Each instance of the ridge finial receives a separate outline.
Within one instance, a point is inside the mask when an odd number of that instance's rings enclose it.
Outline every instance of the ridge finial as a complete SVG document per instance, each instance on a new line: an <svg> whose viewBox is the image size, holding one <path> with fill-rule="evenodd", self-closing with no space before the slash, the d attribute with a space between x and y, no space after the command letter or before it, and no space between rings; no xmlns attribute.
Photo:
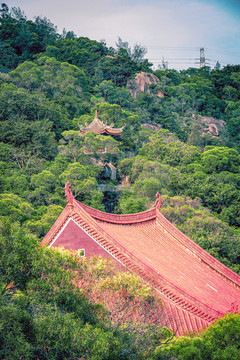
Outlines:
<svg viewBox="0 0 240 360"><path fill-rule="evenodd" d="M160 209L161 207L161 201L162 203L161 194L160 196L159 192L156 193L156 198L157 198L154 205L155 208Z"/></svg>
<svg viewBox="0 0 240 360"><path fill-rule="evenodd" d="M73 203L74 197L70 188L71 184L68 180L65 185L65 195L67 199L68 204L73 205Z"/></svg>

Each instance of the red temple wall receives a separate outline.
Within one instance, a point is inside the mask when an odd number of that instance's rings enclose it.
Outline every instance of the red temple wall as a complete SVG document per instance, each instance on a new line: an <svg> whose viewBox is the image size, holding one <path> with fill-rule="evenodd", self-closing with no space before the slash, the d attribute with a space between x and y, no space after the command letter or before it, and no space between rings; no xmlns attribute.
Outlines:
<svg viewBox="0 0 240 360"><path fill-rule="evenodd" d="M100 256L114 260L119 264L119 261L117 260L102 247L94 240L78 225L71 219L66 225L54 241L49 245L56 247L63 247L67 250L74 250L85 249L85 257L90 257L95 255Z"/></svg>

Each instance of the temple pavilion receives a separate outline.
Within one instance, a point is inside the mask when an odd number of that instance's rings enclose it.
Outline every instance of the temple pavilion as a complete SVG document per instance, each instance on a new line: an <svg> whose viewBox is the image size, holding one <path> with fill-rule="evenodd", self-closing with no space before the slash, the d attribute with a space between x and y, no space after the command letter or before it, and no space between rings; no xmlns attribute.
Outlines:
<svg viewBox="0 0 240 360"><path fill-rule="evenodd" d="M240 277L213 257L187 237L165 218L161 212L161 198L157 193L157 201L152 209L136 214L121 215L106 213L92 208L81 203L74 198L68 181L65 187L65 191L68 204L41 243L50 247L62 247L69 249L77 250L80 256L100 255L111 259L125 269L137 274L155 289L161 298L164 311L167 317L172 320L170 327L179 334L198 332L210 325L213 321L229 312L238 312L240 308Z"/></svg>
<svg viewBox="0 0 240 360"><path fill-rule="evenodd" d="M95 117L93 121L88 125L89 124L85 124L85 127L79 124L78 123L81 132L84 133L92 131L93 132L96 134L102 134L116 136L122 135L121 134L124 128L124 126L120 128L114 128L114 124L108 125L102 122L98 117L98 114L96 109L95 113Z"/></svg>

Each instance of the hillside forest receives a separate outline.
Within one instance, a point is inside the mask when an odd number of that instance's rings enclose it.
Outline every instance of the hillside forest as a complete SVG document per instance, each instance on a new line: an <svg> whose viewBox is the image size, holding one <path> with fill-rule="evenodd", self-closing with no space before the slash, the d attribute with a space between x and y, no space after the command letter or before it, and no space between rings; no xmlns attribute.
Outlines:
<svg viewBox="0 0 240 360"><path fill-rule="evenodd" d="M0 245L0 358L5 359L206 359L239 359L240 345L240 319L238 314L230 314L218 321L201 334L176 338L165 325L144 323L141 328L129 327L132 321L128 311L125 319L119 319L114 309L108 309L111 297L116 298L124 309L138 308L151 313L150 308L161 312L161 303L152 290L135 275L117 271L112 264L100 258L81 260L74 254L69 255L60 250L50 250L38 245L65 207L64 184L69 180L76 199L92 207L103 211L126 214L147 210L153 206L157 191L161 194L162 204L161 212L177 227L199 245L235 272L240 273L240 65L233 65L197 68L178 71L167 67L164 62L156 71L146 58L146 49L137 43L131 48L128 43L118 37L115 48L107 47L106 43L77 36L71 31L57 32L57 27L47 18L38 16L29 21L20 7L9 9L6 4L1 4L0 17L0 182L1 189L0 200L1 233ZM96 109L100 120L117 128L124 127L121 136L107 136L80 132L80 126L92 123ZM138 78L145 83L142 89Z"/></svg>

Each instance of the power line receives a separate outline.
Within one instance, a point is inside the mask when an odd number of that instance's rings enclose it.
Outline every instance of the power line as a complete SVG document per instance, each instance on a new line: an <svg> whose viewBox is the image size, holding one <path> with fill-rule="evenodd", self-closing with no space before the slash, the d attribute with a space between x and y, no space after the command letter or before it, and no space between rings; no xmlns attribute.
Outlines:
<svg viewBox="0 0 240 360"><path fill-rule="evenodd" d="M155 49L155 48L159 49L174 50L188 50L186 51L192 50L199 51L199 48L195 47L183 47L167 46L154 45L145 46L148 48L146 49L151 49L151 48Z"/></svg>
<svg viewBox="0 0 240 360"><path fill-rule="evenodd" d="M199 51L199 47L190 47L166 46L154 45L150 45L145 47L148 49L160 49L169 50L186 51L192 50L195 51ZM240 57L240 53L224 50L215 49L211 48L205 47L206 50L213 52L222 53L220 54L225 54L233 56Z"/></svg>
<svg viewBox="0 0 240 360"><path fill-rule="evenodd" d="M214 49L208 48L205 49L212 52L222 53L220 54L225 54L238 57L240 58L240 54L238 53L227 51Z"/></svg>
<svg viewBox="0 0 240 360"><path fill-rule="evenodd" d="M224 55L240 57L240 54L228 51L224 51L210 48L206 48L187 47L167 46L154 45L148 47L151 49L159 49L169 51L167 50L174 51L198 51L198 53L200 49L200 55L198 58L188 57L181 57L183 58L174 57L168 58L164 57L161 58L156 57L148 58L149 61L156 62L160 62L164 60L164 58L166 59L170 66L173 65L184 66L188 65L193 66L197 66L201 68L205 66L212 66L218 62L219 62L224 65L230 64L231 62L224 61L220 60L222 59L214 60L210 58L206 58L205 53L205 48L208 52L213 53Z"/></svg>

